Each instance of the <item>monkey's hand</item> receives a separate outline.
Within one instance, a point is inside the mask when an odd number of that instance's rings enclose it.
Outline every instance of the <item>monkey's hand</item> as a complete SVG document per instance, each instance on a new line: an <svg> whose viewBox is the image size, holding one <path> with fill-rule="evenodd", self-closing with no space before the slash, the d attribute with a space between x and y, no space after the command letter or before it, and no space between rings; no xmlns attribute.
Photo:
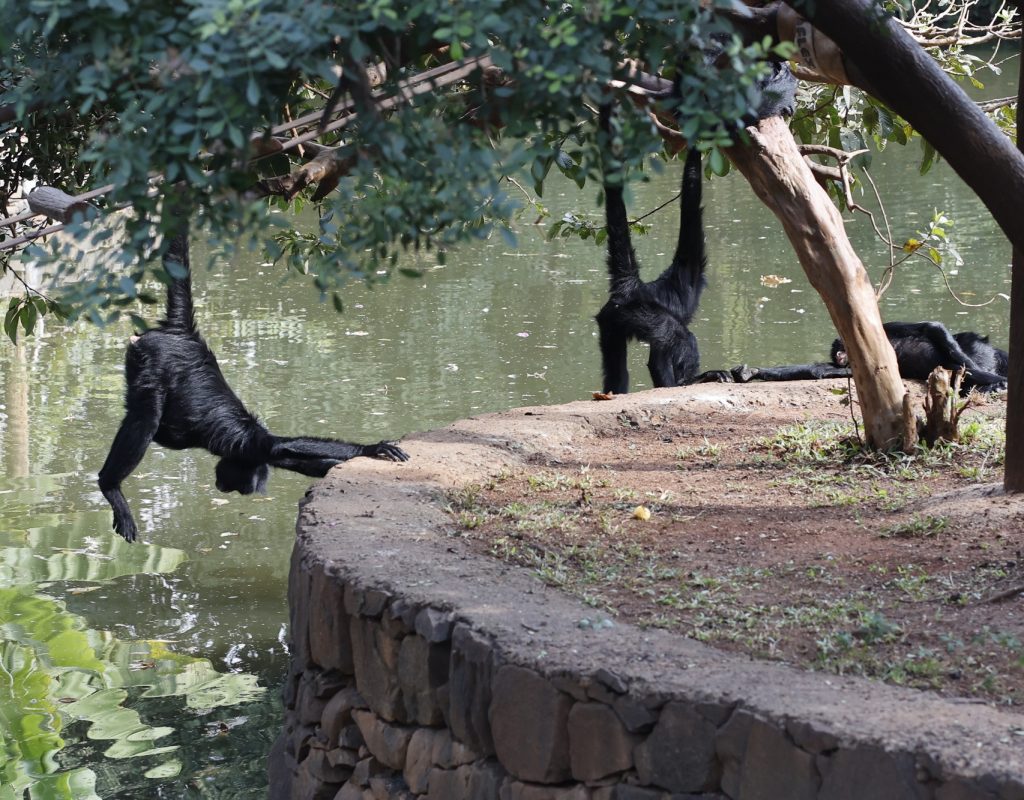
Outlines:
<svg viewBox="0 0 1024 800"><path fill-rule="evenodd" d="M733 368L730 371L731 376L736 383L746 383L753 379L758 374L758 370L744 364Z"/></svg>
<svg viewBox="0 0 1024 800"><path fill-rule="evenodd" d="M977 391L983 393L990 393L1007 391L1008 385L1008 381L1004 379L988 383L977 383L972 387Z"/></svg>
<svg viewBox="0 0 1024 800"><path fill-rule="evenodd" d="M376 444L365 446L366 451L364 455L393 461L402 462L409 460L409 455L394 443L386 441L382 441Z"/></svg>

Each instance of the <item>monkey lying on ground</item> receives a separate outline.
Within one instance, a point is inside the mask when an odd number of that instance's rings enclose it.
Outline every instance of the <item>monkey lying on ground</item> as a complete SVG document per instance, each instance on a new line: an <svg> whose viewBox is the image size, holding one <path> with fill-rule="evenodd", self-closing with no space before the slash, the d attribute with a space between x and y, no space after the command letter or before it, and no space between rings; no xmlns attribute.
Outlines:
<svg viewBox="0 0 1024 800"><path fill-rule="evenodd" d="M99 487L113 510L113 529L131 543L137 537L137 528L120 483L139 465L151 441L172 449L200 447L221 458L215 468L217 490L243 494L264 493L271 466L315 477L324 477L330 468L353 457L366 456L406 462L408 456L398 445L384 441L369 446L316 437L283 437L272 434L240 401L223 377L216 358L199 333L194 317L190 279L187 233L173 237L163 261L176 267L167 274L185 274L168 284L166 316L158 326L131 340L126 355L126 413L99 474Z"/></svg>
<svg viewBox="0 0 1024 800"><path fill-rule="evenodd" d="M972 389L987 392L1005 389L1008 366L1008 353L990 344L987 337L968 331L952 335L945 326L937 322L892 322L882 325L896 354L900 374L903 379L924 380L938 366L954 371L962 367L966 370L960 389L965 395ZM841 340L837 338L833 342L830 362L762 368L753 368L743 365L728 371L733 381L745 383L751 380L780 381L847 377L851 375L847 354Z"/></svg>

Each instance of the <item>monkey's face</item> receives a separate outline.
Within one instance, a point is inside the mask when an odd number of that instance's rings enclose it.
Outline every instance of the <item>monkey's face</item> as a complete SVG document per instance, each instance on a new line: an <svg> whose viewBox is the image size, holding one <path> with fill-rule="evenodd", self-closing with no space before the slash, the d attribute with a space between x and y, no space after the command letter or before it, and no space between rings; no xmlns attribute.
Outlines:
<svg viewBox="0 0 1024 800"><path fill-rule="evenodd" d="M269 467L265 464L254 464L227 458L223 458L216 464L216 486L219 491L226 492L237 492L244 495L256 493L265 494L269 473Z"/></svg>
<svg viewBox="0 0 1024 800"><path fill-rule="evenodd" d="M831 357L832 363L836 366L843 367L848 366L849 362L848 355L841 340L837 338L833 342L831 350Z"/></svg>

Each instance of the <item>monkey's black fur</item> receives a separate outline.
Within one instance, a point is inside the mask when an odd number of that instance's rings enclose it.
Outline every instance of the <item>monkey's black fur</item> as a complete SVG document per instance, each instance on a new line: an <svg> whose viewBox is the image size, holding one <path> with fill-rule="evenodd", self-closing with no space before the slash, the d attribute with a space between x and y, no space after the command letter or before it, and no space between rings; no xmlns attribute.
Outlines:
<svg viewBox="0 0 1024 800"><path fill-rule="evenodd" d="M937 322L892 322L882 325L896 354L900 375L905 379L924 380L938 366L954 371L962 367L966 370L960 389L965 393L973 389L981 391L993 391L1005 388L1008 369L1008 353L990 344L987 337L968 331L952 335L945 326ZM764 368L737 367L729 372L737 383L752 380L781 381L846 377L850 375L847 355L841 340L836 338L831 347L831 363L824 363Z"/></svg>
<svg viewBox="0 0 1024 800"><path fill-rule="evenodd" d="M190 280L187 234L174 236L164 259L177 267L169 272L186 274L168 285L166 318L155 328L132 340L126 354L126 413L99 475L99 487L113 509L113 528L129 542L136 540L137 527L121 488L122 481L139 465L151 441L173 449L200 447L221 458L216 467L216 486L219 491L246 494L265 491L270 466L322 478L332 466L354 457L365 456L404 461L409 457L400 447L388 442L366 445L313 437L281 437L273 434L247 410L224 379L215 356L200 335L194 317Z"/></svg>
<svg viewBox="0 0 1024 800"><path fill-rule="evenodd" d="M609 183L607 163L604 189L607 225L607 262L610 280L609 299L597 315L604 380L604 393L628 393L627 342L634 338L650 344L648 366L654 387L677 386L697 379L699 360L697 339L688 327L698 305L705 282L706 259L701 209L701 158L696 148L690 148L683 171L679 234L675 254L669 267L655 280L648 282L641 280L624 203L622 180ZM601 125L606 134L609 129L610 108L601 108Z"/></svg>

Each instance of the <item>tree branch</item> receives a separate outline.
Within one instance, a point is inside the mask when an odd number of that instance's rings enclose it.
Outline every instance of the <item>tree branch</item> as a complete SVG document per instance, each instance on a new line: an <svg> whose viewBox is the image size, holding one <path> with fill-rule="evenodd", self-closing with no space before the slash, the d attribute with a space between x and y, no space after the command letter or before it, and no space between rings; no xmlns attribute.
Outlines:
<svg viewBox="0 0 1024 800"><path fill-rule="evenodd" d="M1008 238L1016 247L1024 249L1024 226L1019 225L1024 216L1024 157L955 82L951 80L896 20L882 13L880 7L871 0L834 0L828 3L791 0L792 5L808 15L809 20L841 47L844 64L851 76L859 76L864 88L909 121L946 160L983 201Z"/></svg>

